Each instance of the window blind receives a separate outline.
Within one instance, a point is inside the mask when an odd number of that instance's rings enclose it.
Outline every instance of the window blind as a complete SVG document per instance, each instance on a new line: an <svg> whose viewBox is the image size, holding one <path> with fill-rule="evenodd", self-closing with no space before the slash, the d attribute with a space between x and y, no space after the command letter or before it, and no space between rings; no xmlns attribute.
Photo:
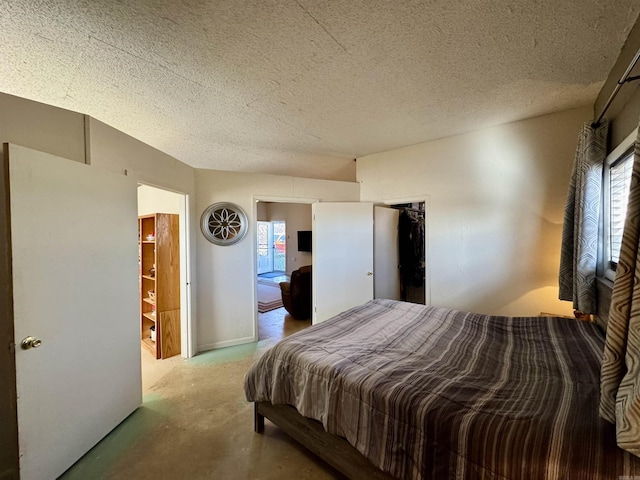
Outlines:
<svg viewBox="0 0 640 480"><path fill-rule="evenodd" d="M627 153L610 167L610 234L610 262L614 271L619 259L620 250L626 215L633 163L633 152Z"/></svg>

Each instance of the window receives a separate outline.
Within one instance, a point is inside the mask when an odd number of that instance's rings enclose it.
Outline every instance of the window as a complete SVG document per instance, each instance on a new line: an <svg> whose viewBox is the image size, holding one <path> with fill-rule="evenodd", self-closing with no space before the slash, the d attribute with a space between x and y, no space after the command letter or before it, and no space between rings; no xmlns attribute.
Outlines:
<svg viewBox="0 0 640 480"><path fill-rule="evenodd" d="M610 203L609 207L610 223L609 241L611 246L610 253L610 261L614 266L619 259L619 255L627 209L628 199L633 161L633 154L629 153L617 161L610 168L610 179L609 183L610 195Z"/></svg>
<svg viewBox="0 0 640 480"><path fill-rule="evenodd" d="M628 136L607 158L604 175L604 263L605 276L611 280L615 280L615 273L619 257L626 214L633 162L633 149L635 136L635 132Z"/></svg>

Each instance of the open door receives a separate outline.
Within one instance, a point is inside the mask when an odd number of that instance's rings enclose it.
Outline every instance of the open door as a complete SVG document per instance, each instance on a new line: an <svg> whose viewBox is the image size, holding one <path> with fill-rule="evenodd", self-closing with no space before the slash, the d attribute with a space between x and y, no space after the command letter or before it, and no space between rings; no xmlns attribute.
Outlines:
<svg viewBox="0 0 640 480"><path fill-rule="evenodd" d="M379 298L396 300L400 300L401 294L399 265L398 232L399 210L388 207L374 206L374 270L375 274L374 287L374 298Z"/></svg>
<svg viewBox="0 0 640 480"><path fill-rule="evenodd" d="M328 319L345 310L373 299L373 203L329 203L316 203L312 204L313 222L313 267L312 271L313 297L313 312L312 323L316 324Z"/></svg>
<svg viewBox="0 0 640 480"><path fill-rule="evenodd" d="M51 479L59 476L141 404L141 386L137 280L137 206L135 181L124 176L101 171L86 165L10 144L5 150L3 161L9 161L10 214L13 281L14 322L20 475L24 479Z"/></svg>

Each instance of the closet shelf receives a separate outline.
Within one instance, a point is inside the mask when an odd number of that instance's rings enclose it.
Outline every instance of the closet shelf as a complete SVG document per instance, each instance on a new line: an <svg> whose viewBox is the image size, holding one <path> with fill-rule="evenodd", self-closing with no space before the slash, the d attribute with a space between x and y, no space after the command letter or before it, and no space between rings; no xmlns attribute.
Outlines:
<svg viewBox="0 0 640 480"><path fill-rule="evenodd" d="M149 338L143 338L141 341L142 345L148 349L151 353L155 355L156 351L156 344Z"/></svg>
<svg viewBox="0 0 640 480"><path fill-rule="evenodd" d="M143 346L150 351L157 360L180 354L181 350L180 331L180 268L179 215L173 214L156 213L138 217L139 260L140 338ZM155 329L155 343L150 340L152 327Z"/></svg>

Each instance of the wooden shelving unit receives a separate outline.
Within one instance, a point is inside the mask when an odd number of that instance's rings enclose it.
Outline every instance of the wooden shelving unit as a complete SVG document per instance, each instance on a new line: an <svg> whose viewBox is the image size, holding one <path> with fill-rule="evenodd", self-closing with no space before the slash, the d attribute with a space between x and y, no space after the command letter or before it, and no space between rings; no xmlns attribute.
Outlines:
<svg viewBox="0 0 640 480"><path fill-rule="evenodd" d="M141 342L158 359L166 358L179 354L181 346L180 337L180 269L179 224L178 215L158 213L139 217L140 299ZM151 340L151 328L155 325L156 334L155 341ZM152 298L148 292L155 292Z"/></svg>

